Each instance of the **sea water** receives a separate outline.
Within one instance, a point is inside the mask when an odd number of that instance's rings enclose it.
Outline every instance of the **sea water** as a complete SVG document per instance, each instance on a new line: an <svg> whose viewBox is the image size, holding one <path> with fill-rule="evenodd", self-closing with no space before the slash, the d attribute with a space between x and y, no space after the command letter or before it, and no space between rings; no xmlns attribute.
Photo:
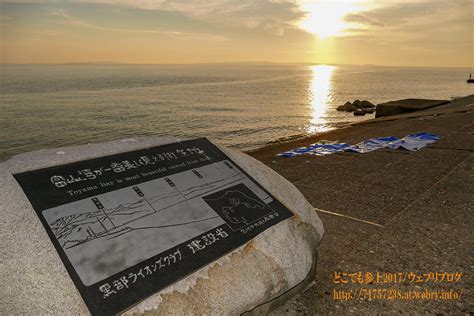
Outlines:
<svg viewBox="0 0 474 316"><path fill-rule="evenodd" d="M170 135L182 138L207 137L220 143L243 149L250 149L265 145L269 141L293 135L324 132L352 122L373 118L373 114L357 117L350 113L336 111L336 107L348 101L359 99L377 103L406 98L450 99L474 93L474 86L465 83L470 70L458 68L402 68L369 66L291 65L264 63L260 64L142 65L0 65L0 161L15 154L38 149L82 144L130 137Z"/></svg>

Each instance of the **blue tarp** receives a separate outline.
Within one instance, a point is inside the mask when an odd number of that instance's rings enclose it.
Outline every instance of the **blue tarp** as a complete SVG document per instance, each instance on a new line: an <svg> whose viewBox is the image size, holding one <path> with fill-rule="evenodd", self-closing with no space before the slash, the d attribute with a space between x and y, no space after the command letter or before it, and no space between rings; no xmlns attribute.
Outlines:
<svg viewBox="0 0 474 316"><path fill-rule="evenodd" d="M333 144L323 144L318 146L314 146L316 147L307 154L309 154L318 156L322 156L334 153L343 151L351 145L344 143L335 143Z"/></svg>
<svg viewBox="0 0 474 316"><path fill-rule="evenodd" d="M393 143L399 141L399 139L395 137L390 136L388 137L382 137L370 139L366 141L364 141L354 145L347 148L347 151L349 151L361 153L365 153L373 151L382 148L387 148Z"/></svg>
<svg viewBox="0 0 474 316"><path fill-rule="evenodd" d="M414 151L418 150L434 142L438 141L441 137L437 135L432 134L423 132L419 133L410 134L401 139L398 143L393 146L398 145L400 146L396 148L402 148L407 150Z"/></svg>
<svg viewBox="0 0 474 316"><path fill-rule="evenodd" d="M344 151L350 152L365 153L383 148L394 149L403 149L411 151L416 151L440 139L440 136L434 134L423 132L410 134L401 139L392 136L375 138L370 139L351 146L351 145L344 143L318 143L312 144L307 147L303 147L277 154L277 156L289 158L304 154L322 156Z"/></svg>
<svg viewBox="0 0 474 316"><path fill-rule="evenodd" d="M349 147L349 144L341 143L331 143L319 144L315 143L317 144L312 144L307 147L300 147L293 150L277 154L277 156L290 158L296 156L303 154L307 154L311 155L322 156L342 151Z"/></svg>

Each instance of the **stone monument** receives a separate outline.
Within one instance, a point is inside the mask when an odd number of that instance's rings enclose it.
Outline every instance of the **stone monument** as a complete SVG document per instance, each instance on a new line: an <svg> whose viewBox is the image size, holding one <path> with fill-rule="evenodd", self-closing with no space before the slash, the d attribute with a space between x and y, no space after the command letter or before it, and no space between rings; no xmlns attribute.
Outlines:
<svg viewBox="0 0 474 316"><path fill-rule="evenodd" d="M181 141L174 138L138 138L66 148L43 150L16 156L0 165L1 271L0 310L7 314L79 314L106 315L143 313L149 311L165 314L237 314L266 311L306 285L314 276L317 248L324 232L323 225L312 207L295 187L263 164L238 151L216 145L204 138Z"/></svg>

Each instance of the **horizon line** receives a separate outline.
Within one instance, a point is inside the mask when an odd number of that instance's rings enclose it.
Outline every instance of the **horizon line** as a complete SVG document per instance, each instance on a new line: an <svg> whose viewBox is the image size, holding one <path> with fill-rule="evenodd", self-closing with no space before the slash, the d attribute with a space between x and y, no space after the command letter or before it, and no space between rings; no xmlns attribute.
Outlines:
<svg viewBox="0 0 474 316"><path fill-rule="evenodd" d="M438 66L394 65L372 64L361 64L339 63L329 63L307 62L281 62L259 61L249 61L209 62L181 63L141 63L119 62L100 61L96 62L90 61L92 62L73 62L51 63L0 63L0 66L17 65L46 65L95 65L206 65L229 64L264 64L287 65L299 65L312 66L317 65L340 66L361 66L384 67L392 67L415 68L474 68L474 65L456 66Z"/></svg>

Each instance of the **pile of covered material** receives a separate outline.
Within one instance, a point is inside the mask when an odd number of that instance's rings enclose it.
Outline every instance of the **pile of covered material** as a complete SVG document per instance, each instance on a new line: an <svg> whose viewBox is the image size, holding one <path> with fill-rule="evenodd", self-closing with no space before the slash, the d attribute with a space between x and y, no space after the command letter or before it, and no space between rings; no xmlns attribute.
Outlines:
<svg viewBox="0 0 474 316"><path fill-rule="evenodd" d="M384 137L374 138L352 145L334 142L335 143L316 143L312 144L307 147L302 147L281 153L276 156L289 158L304 154L309 155L323 156L339 152L348 152L367 153L381 148L396 149L403 149L411 151L415 151L424 147L440 139L440 136L424 132L410 134L400 139L392 136Z"/></svg>

